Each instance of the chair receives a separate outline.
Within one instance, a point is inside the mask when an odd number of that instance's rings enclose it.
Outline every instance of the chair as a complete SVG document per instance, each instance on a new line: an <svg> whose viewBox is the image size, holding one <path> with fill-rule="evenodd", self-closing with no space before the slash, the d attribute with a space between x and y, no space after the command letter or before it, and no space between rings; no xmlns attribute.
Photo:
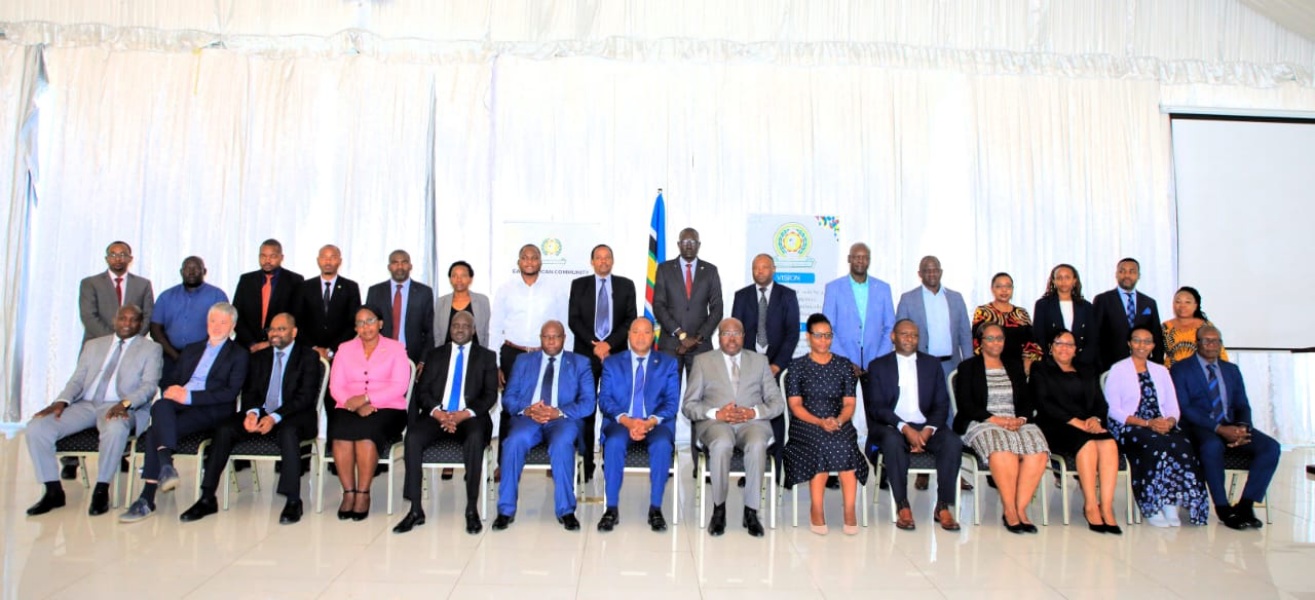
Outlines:
<svg viewBox="0 0 1315 600"><path fill-rule="evenodd" d="M1233 501L1241 477L1249 476L1252 459L1250 455L1233 448L1226 447L1223 454L1224 474L1229 483L1228 496L1230 505ZM1272 516L1268 506L1268 496L1267 491L1265 497L1255 506L1264 508L1267 525L1272 523Z"/></svg>
<svg viewBox="0 0 1315 600"><path fill-rule="evenodd" d="M248 460L253 462L274 462L280 460L281 452L277 440L266 435L243 440L235 445L224 469L232 480L230 485L224 487L223 509L228 511L231 488L238 485L236 475L232 468L233 460ZM330 368L329 362L325 359L320 358L323 375L316 402L317 413L322 413L324 409L324 400L327 390ZM301 445L301 459L310 458L316 455L318 436L308 440L302 440ZM259 471L253 467L251 471L254 490L260 492ZM308 489L315 489L315 469L310 472L311 477ZM221 473L220 481L226 479Z"/></svg>
<svg viewBox="0 0 1315 600"><path fill-rule="evenodd" d="M393 514L396 466L400 464L399 458L404 450L404 433L386 443L387 450L380 453L378 463L388 465L387 482L387 495L386 510L388 515ZM327 463L335 461L332 455L332 442L328 440L326 431L326 438L321 441L317 438L316 443L318 447L318 465L312 470L317 473L311 482L318 481L319 485L316 489L316 512L320 513L323 509L323 488L326 483L325 476L327 469ZM404 396L409 400L416 379L416 364L410 360L410 374L407 390ZM328 382L328 374L326 369L325 381ZM321 402L322 407L326 404Z"/></svg>
<svg viewBox="0 0 1315 600"><path fill-rule="evenodd" d="M866 486L861 482L857 482L857 491L856 506L861 512L861 521L864 528L869 525L868 505L866 499ZM798 510L797 491L798 485L790 487L790 496L792 507L792 527L798 527ZM789 407L787 397L787 405L784 412L785 418L785 439L781 441L782 450L788 442L790 427L793 416ZM779 381L784 382L789 371L788 367L781 372ZM838 475L838 472L828 472L828 475ZM774 487L771 489L780 489Z"/></svg>
<svg viewBox="0 0 1315 600"><path fill-rule="evenodd" d="M57 440L55 447L57 458L72 457L77 459L82 481L85 489L90 487L87 463L86 459L93 458L100 460L99 453L99 430L94 426ZM113 507L118 507L121 473L116 473L111 484L111 502ZM124 448L122 458L129 457L135 441L135 437L130 436ZM130 485L125 492L125 496L131 489Z"/></svg>
<svg viewBox="0 0 1315 600"><path fill-rule="evenodd" d="M936 455L928 451L918 453L909 453L909 464L908 475L927 475L933 479L937 477ZM879 482L884 466L884 456L878 450L876 463L874 466L874 474ZM962 490L957 481L955 481L955 511L961 513L961 500ZM891 492L891 522L898 521L898 515L892 491ZM878 503L879 494L874 494L873 505ZM866 522L866 508L864 512ZM960 516L956 513L956 519Z"/></svg>
<svg viewBox="0 0 1315 600"><path fill-rule="evenodd" d="M1076 454L1056 454L1052 453L1049 460L1050 470L1060 476L1062 500L1062 521L1065 526L1070 524L1069 510L1070 512L1069 490L1072 480L1068 475L1076 473ZM1126 523L1134 523L1134 505L1129 466L1125 457L1120 452L1118 476L1123 478L1126 497ZM1043 483L1040 487L1044 487Z"/></svg>
<svg viewBox="0 0 1315 600"><path fill-rule="evenodd" d="M208 430L190 434L180 437L173 455L175 461L180 457L186 457L196 463L196 471L193 489L195 497L199 497L204 471L205 458L212 440L213 430ZM145 437L137 437L132 445L134 449L130 466L127 492L131 494L135 485L135 478L138 472L137 459L138 454L144 456L145 449L141 445L145 443Z"/></svg>
<svg viewBox="0 0 1315 600"><path fill-rule="evenodd" d="M527 470L540 471L549 471L552 467L546 438L528 450L523 466L522 473ZM584 493L583 470L583 458L579 453L577 444L574 454L574 471L573 475L574 491L577 500L581 499Z"/></svg>
<svg viewBox="0 0 1315 600"><path fill-rule="evenodd" d="M648 444L633 443L628 446L625 461L624 473L642 473L647 474L651 473L649 458ZM672 525L678 524L680 503L679 486L680 481L678 452L673 445L673 456L672 465L669 471L671 475L669 483L673 488ZM606 486L604 486L604 506L608 506L606 495Z"/></svg>
<svg viewBox="0 0 1315 600"><path fill-rule="evenodd" d="M961 463L961 472L970 478L973 484L974 516L974 525L981 525L981 492L986 489L985 478L989 473L989 464L965 443L963 450L963 456L966 460ZM1042 525L1049 525L1049 513L1047 488L1046 484L1039 484L1033 498L1039 499L1042 509ZM957 406L955 386L957 375L957 368L946 377L951 404Z"/></svg>
<svg viewBox="0 0 1315 600"><path fill-rule="evenodd" d="M422 472L440 469L465 469L464 450L461 443L454 438L444 438L435 441L423 450L421 465ZM482 469L484 482L481 488L480 501L480 511L481 519L488 520L488 500L492 492L491 486L493 465L491 444L485 446ZM421 493L428 493L428 484L425 490Z"/></svg>
<svg viewBox="0 0 1315 600"><path fill-rule="evenodd" d="M696 457L696 478L698 482L695 500L699 507L699 524L701 528L706 527L706 504L704 500L706 494L706 488L709 484L707 466L708 450L700 445L696 438L692 443L691 448ZM769 527L776 529L777 494L768 492L776 489L778 478L775 462L769 458L765 461L766 465L765 475L761 492L763 499L769 503ZM745 476L743 451L738 447L734 447L731 458L728 477Z"/></svg>

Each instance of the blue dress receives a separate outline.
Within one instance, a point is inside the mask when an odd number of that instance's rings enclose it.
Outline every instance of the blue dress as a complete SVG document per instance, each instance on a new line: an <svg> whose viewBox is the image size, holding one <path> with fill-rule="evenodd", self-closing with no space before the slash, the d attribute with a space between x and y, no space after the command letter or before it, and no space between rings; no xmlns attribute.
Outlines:
<svg viewBox="0 0 1315 600"><path fill-rule="evenodd" d="M1110 419L1109 427L1130 465L1133 491L1142 514L1149 516L1159 513L1165 506L1171 504L1188 509L1191 524L1206 525L1209 512L1209 503L1199 462L1192 444L1184 432L1176 428L1163 435L1158 434L1148 427L1132 426ZM1135 416L1147 420L1162 417L1157 394L1149 372L1138 373L1141 390L1141 398Z"/></svg>

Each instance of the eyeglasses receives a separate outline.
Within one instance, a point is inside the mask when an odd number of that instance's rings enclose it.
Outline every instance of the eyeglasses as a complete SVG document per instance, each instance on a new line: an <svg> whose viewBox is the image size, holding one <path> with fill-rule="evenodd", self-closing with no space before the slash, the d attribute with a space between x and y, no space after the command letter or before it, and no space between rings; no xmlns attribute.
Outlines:
<svg viewBox="0 0 1315 600"><path fill-rule="evenodd" d="M1204 346L1211 346L1222 345L1223 343L1222 338L1210 338L1202 338L1198 340L1198 344Z"/></svg>
<svg viewBox="0 0 1315 600"><path fill-rule="evenodd" d="M375 324L379 322L379 318L369 318L361 320L357 320L354 322L356 327L368 326Z"/></svg>
<svg viewBox="0 0 1315 600"><path fill-rule="evenodd" d="M564 339L565 337L564 335L556 334L546 334L540 336L541 340L555 340Z"/></svg>
<svg viewBox="0 0 1315 600"><path fill-rule="evenodd" d="M821 339L827 339L825 340L833 339L834 335L833 332L810 332L809 335L816 338Z"/></svg>
<svg viewBox="0 0 1315 600"><path fill-rule="evenodd" d="M735 338L739 338L744 336L743 332L739 331L730 331L728 332L720 332L719 336L724 337Z"/></svg>
<svg viewBox="0 0 1315 600"><path fill-rule="evenodd" d="M1135 345L1153 345L1154 343L1153 339L1145 338L1132 338L1129 343Z"/></svg>
<svg viewBox="0 0 1315 600"><path fill-rule="evenodd" d="M687 240L679 240L677 243L678 246L683 246L687 247L690 246L696 246L701 243L697 240L685 239Z"/></svg>
<svg viewBox="0 0 1315 600"><path fill-rule="evenodd" d="M1002 336L985 336L981 338L983 342L1002 342L1006 339Z"/></svg>
<svg viewBox="0 0 1315 600"><path fill-rule="evenodd" d="M1066 342L1058 341L1052 343L1052 347L1074 347L1077 345L1072 342Z"/></svg>
<svg viewBox="0 0 1315 600"><path fill-rule="evenodd" d="M131 258L132 255L129 253L110 253L106 255L106 259L124 259Z"/></svg>

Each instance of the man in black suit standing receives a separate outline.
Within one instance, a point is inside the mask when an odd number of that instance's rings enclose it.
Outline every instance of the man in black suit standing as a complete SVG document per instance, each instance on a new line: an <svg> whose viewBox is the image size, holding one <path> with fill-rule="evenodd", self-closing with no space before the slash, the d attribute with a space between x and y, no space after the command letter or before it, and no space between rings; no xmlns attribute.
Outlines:
<svg viewBox="0 0 1315 600"><path fill-rule="evenodd" d="M574 353L589 357L596 392L602 371L602 361L612 354L627 350L629 324L637 317L636 287L630 279L612 274L614 259L611 247L600 243L591 251L591 263L595 274L574 279L571 284L568 305L568 324L574 336ZM596 466L594 458L596 441L596 411L584 419L581 429L584 445L584 475L586 483L592 479Z"/></svg>
<svg viewBox="0 0 1315 600"><path fill-rule="evenodd" d="M1149 359L1162 364L1164 360L1164 341L1162 325L1156 300L1135 290L1139 279L1139 262L1133 258L1125 258L1119 261L1116 273L1117 287L1097 295L1093 301L1096 317L1096 326L1099 351L1099 369L1103 371L1108 369L1116 362L1129 356L1128 337L1130 330L1143 326L1152 333L1155 344Z"/></svg>
<svg viewBox="0 0 1315 600"><path fill-rule="evenodd" d="M653 303L655 316L662 330L657 350L677 357L683 369L688 369L696 355L712 349L711 337L724 315L720 277L716 266L697 257L701 245L698 232L691 227L680 231L677 244L680 255L677 259L663 262L657 268Z"/></svg>
<svg viewBox="0 0 1315 600"><path fill-rule="evenodd" d="M180 516L182 522L195 521L217 512L216 491L233 448L237 443L258 436L268 436L277 440L281 453L278 493L285 496L286 504L280 516L281 525L299 522L303 512L300 496L300 444L317 435L316 402L323 377L319 356L308 347L294 343L297 332L295 320L290 314L282 313L273 317L268 332L271 347L251 355L248 375L241 396L242 409L217 429L207 462L200 496L195 504Z"/></svg>
<svg viewBox="0 0 1315 600"><path fill-rule="evenodd" d="M775 266L772 257L766 254L759 254L753 258L752 267L753 285L746 286L735 293L732 310L732 317L742 322L745 329L745 344L768 359L773 376L779 380L780 373L788 367L794 356L800 336L800 311L796 292L789 287L774 283ZM780 471L785 437L784 414L771 420L774 441L770 451Z"/></svg>
<svg viewBox="0 0 1315 600"><path fill-rule="evenodd" d="M394 533L405 533L425 522L421 489L423 450L439 439L452 438L462 444L466 478L467 505L465 513L467 533L474 535L482 530L481 518L476 508L483 483L483 455L491 440L492 424L490 413L498 398L498 373L497 358L493 351L471 342L475 331L474 318L467 312L458 312L452 319L448 343L429 351L424 359L428 365L416 386L409 407L409 418L405 441L405 491L412 504L409 512L394 529Z"/></svg>
<svg viewBox="0 0 1315 600"><path fill-rule="evenodd" d="M241 275L233 296L233 304L238 314L238 322L236 330L236 340L238 344L254 353L269 347L270 343L267 336L266 329L275 315L296 310L299 290L304 280L303 276L295 272L282 268L283 256L281 243L275 239L266 239L259 248L259 261L260 269Z"/></svg>
<svg viewBox="0 0 1315 600"><path fill-rule="evenodd" d="M388 269L392 279L371 286L368 291L366 304L384 311L381 332L386 336L401 341L405 346L409 358L418 365L422 364L425 354L435 346L433 337L435 309L434 295L431 287L411 279L412 263L408 252L398 249L389 254Z"/></svg>
<svg viewBox="0 0 1315 600"><path fill-rule="evenodd" d="M315 350L320 356L331 360L338 346L355 337L355 314L361 307L361 297L358 284L338 274L342 261L340 249L333 245L324 245L317 255L317 263L320 269L320 277L306 281L301 285L298 310L294 312L300 327L300 341ZM375 307L380 311L384 311L383 307Z"/></svg>

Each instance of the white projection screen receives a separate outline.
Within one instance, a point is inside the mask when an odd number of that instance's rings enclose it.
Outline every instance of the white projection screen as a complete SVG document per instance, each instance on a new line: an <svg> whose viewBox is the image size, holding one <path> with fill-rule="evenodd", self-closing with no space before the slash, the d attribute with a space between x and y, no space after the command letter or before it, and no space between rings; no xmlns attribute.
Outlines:
<svg viewBox="0 0 1315 600"><path fill-rule="evenodd" d="M1275 350L1315 348L1315 205L1315 120L1229 117L1172 114L1171 121L1177 209L1179 283L1199 289L1207 316L1222 330L1227 347ZM1171 307L1162 305L1162 317L1172 318Z"/></svg>

